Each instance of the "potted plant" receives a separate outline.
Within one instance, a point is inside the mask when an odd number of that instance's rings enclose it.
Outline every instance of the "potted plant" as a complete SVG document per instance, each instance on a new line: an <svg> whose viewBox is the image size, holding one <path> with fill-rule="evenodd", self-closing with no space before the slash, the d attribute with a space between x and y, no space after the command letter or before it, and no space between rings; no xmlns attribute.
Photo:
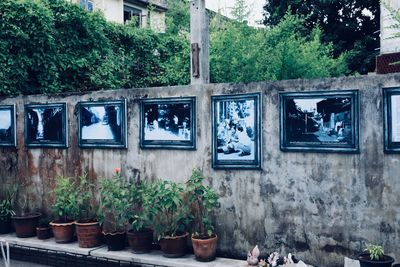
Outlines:
<svg viewBox="0 0 400 267"><path fill-rule="evenodd" d="M203 185L204 178L201 172L197 169L193 169L191 177L186 183L190 208L193 218L193 222L192 226L194 231L191 238L195 256L198 261L210 261L215 259L218 237L214 232L214 228L211 216L214 211L220 206L218 201L219 197L212 187Z"/></svg>
<svg viewBox="0 0 400 267"><path fill-rule="evenodd" d="M12 216L12 218L14 225L16 236L20 238L26 238L36 236L36 228L42 213L38 212L31 212L32 209L29 206L29 195L24 195L19 197L18 196L19 202L19 208L17 212ZM18 194L21 192L17 192L17 196Z"/></svg>
<svg viewBox="0 0 400 267"><path fill-rule="evenodd" d="M153 205L155 188L152 184L146 182L140 181L130 186L129 195L129 203L130 207L129 212L129 221L131 228L127 233L128 241L129 244L134 253L145 253L150 252L152 248L153 238L153 231L150 227L154 215L156 211Z"/></svg>
<svg viewBox="0 0 400 267"><path fill-rule="evenodd" d="M114 176L112 179L102 178L100 181L100 187L99 191L100 197L98 213L98 217L103 229L102 233L105 238L109 250L113 251L125 249L126 231L129 193L128 184L123 178L120 173L120 168L114 168Z"/></svg>
<svg viewBox="0 0 400 267"><path fill-rule="evenodd" d="M367 245L367 247L364 252L359 255L358 259L360 263L360 267L391 267L394 261L394 259L393 258L389 256L384 254L384 250L382 246L369 244L371 245Z"/></svg>
<svg viewBox="0 0 400 267"><path fill-rule="evenodd" d="M51 228L49 224L49 218L45 217L41 217L43 218L40 218L36 231L38 239L42 240L49 239L51 236L52 238L52 233Z"/></svg>
<svg viewBox="0 0 400 267"><path fill-rule="evenodd" d="M77 201L79 192L76 188L76 184L74 183L73 178L69 177L57 176L56 179L56 185L53 191L55 198L53 207L55 215L58 218L50 223L56 243L68 243L73 241L74 233L75 229L74 220L79 214L79 206Z"/></svg>
<svg viewBox="0 0 400 267"><path fill-rule="evenodd" d="M94 191L95 185L89 181L86 174L79 176L78 180L78 184L76 187L78 192L76 201L79 208L79 212L78 219L75 223L76 231L79 247L84 248L91 248L99 246L102 244L102 239L101 228L99 223L95 217L95 198Z"/></svg>
<svg viewBox="0 0 400 267"><path fill-rule="evenodd" d="M184 196L184 186L180 184L170 181L164 181L158 180L154 186L153 192L155 193L153 205L157 212L153 222L162 252L165 257L180 257L186 254L186 247L188 234L185 229L190 220L189 209L183 200Z"/></svg>
<svg viewBox="0 0 400 267"><path fill-rule="evenodd" d="M11 219L15 214L13 207L14 206L15 194L15 190L10 189L2 190L2 194L0 196L0 234L6 234L10 232L11 232Z"/></svg>

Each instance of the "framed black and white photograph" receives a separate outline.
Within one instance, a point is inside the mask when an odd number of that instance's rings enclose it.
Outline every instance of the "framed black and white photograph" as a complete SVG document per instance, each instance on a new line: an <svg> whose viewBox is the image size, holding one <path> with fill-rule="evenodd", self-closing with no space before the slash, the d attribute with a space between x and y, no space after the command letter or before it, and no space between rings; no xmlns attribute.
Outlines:
<svg viewBox="0 0 400 267"><path fill-rule="evenodd" d="M141 148L181 149L196 149L196 101L195 97L183 97L181 98L171 98L143 99L141 102L141 114L140 145Z"/></svg>
<svg viewBox="0 0 400 267"><path fill-rule="evenodd" d="M225 95L212 96L212 167L214 168L261 169L261 115L260 111L261 93L253 93L251 94Z"/></svg>
<svg viewBox="0 0 400 267"><path fill-rule="evenodd" d="M384 101L384 151L387 153L400 153L400 88L387 88L383 89Z"/></svg>
<svg viewBox="0 0 400 267"><path fill-rule="evenodd" d="M78 102L78 142L80 147L85 148L127 148L127 123L126 104L126 100L117 100L115 101Z"/></svg>
<svg viewBox="0 0 400 267"><path fill-rule="evenodd" d="M282 151L307 152L328 152L359 153L359 95L358 90L347 90L345 91L307 92L285 93L280 93L280 147Z"/></svg>
<svg viewBox="0 0 400 267"><path fill-rule="evenodd" d="M13 105L0 105L0 147L15 147L16 145L16 123L15 106Z"/></svg>
<svg viewBox="0 0 400 267"><path fill-rule="evenodd" d="M28 147L45 147L64 148L68 147L67 120L67 107L65 103L53 103L51 104L33 104L25 105L25 145Z"/></svg>

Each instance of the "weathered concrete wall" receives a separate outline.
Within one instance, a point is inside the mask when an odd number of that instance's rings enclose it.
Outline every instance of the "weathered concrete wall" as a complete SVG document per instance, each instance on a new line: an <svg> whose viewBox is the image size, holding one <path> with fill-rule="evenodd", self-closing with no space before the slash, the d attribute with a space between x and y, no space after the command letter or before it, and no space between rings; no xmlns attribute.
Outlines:
<svg viewBox="0 0 400 267"><path fill-rule="evenodd" d="M361 250L363 242L383 244L387 252L393 252L400 261L400 195L400 154L383 154L382 88L400 86L400 75L395 75L313 80L296 80L233 85L229 84L208 85L203 88L189 86L95 92L87 94L16 97L0 100L0 104L16 103L17 107L17 123L18 149L0 149L0 172L1 182L9 181L24 184L30 196L32 206L38 205L45 210L51 205L50 191L53 187L55 174L76 175L87 172L91 179L112 175L114 167L122 167L124 175L150 179L157 177L183 182L190 176L192 167L199 167L212 185L221 195L222 206L217 215L217 231L220 236L219 250L222 254L242 256L255 244L260 245L263 255L276 249L283 253L294 252L310 263L317 266L343 266L343 255L354 257L356 252ZM279 148L279 109L278 92L328 90L360 89L360 154L282 153ZM240 93L262 92L263 137L263 170L212 170L211 165L211 95ZM169 96L197 96L197 151L143 150L139 148L139 99ZM77 130L77 120L74 108L78 101L127 98L128 102L128 150L106 149L78 149ZM25 149L23 135L23 105L27 103L64 102L68 102L70 136L68 149Z"/></svg>

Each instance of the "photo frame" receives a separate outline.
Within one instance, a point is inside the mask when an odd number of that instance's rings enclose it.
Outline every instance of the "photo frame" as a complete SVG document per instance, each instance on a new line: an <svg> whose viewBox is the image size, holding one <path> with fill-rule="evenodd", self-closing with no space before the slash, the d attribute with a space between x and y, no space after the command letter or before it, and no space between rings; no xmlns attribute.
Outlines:
<svg viewBox="0 0 400 267"><path fill-rule="evenodd" d="M66 148L68 147L67 109L66 103L52 103L50 104L31 104L25 105L25 145L30 148L41 147Z"/></svg>
<svg viewBox="0 0 400 267"><path fill-rule="evenodd" d="M237 169L261 169L261 131L262 127L261 112L261 93L251 93L249 94L225 95L212 96L212 167L216 169L224 169L228 168Z"/></svg>
<svg viewBox="0 0 400 267"><path fill-rule="evenodd" d="M126 100L116 100L112 101L102 101L80 102L77 104L78 116L78 145L82 148L127 148L127 107Z"/></svg>
<svg viewBox="0 0 400 267"><path fill-rule="evenodd" d="M383 98L384 121L384 153L400 153L400 88L383 88Z"/></svg>
<svg viewBox="0 0 400 267"><path fill-rule="evenodd" d="M0 105L0 147L16 147L16 118L15 105Z"/></svg>
<svg viewBox="0 0 400 267"><path fill-rule="evenodd" d="M144 149L183 149L196 150L196 134L197 130L196 119L196 97L182 97L180 98L167 98L145 99L141 100L140 109L141 116L140 123L140 147Z"/></svg>
<svg viewBox="0 0 400 267"><path fill-rule="evenodd" d="M282 151L303 152L359 153L359 94L358 90L347 90L343 91L298 92L292 93L280 93L280 148Z"/></svg>

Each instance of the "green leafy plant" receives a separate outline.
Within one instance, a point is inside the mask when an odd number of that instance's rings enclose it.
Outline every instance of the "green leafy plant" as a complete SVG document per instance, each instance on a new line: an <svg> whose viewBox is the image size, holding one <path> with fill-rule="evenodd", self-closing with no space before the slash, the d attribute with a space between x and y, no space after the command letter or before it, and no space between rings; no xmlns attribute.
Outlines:
<svg viewBox="0 0 400 267"><path fill-rule="evenodd" d="M79 196L80 192L77 188L78 186L72 177L56 176L56 185L53 191L55 198L53 208L55 215L59 217L62 222L67 222L74 219L78 217L81 207L78 200L82 198Z"/></svg>
<svg viewBox="0 0 400 267"><path fill-rule="evenodd" d="M11 217L15 215L14 207L15 201L16 188L14 187L10 189L8 189L2 190L2 194L0 196L0 221L6 221L10 220Z"/></svg>
<svg viewBox="0 0 400 267"><path fill-rule="evenodd" d="M168 236L173 237L178 235L178 233L184 231L190 220L189 208L184 201L184 196L185 190L183 185L181 184L170 181L157 180L152 186L151 190L154 194L154 201L153 205L157 212L154 221L154 226L159 240L163 237Z"/></svg>
<svg viewBox="0 0 400 267"><path fill-rule="evenodd" d="M212 219L212 213L220 206L219 201L219 197L215 191L211 186L207 186L203 185L204 177L199 169L193 169L192 174L190 178L186 183L187 187L188 197L190 208L193 215L194 235L198 236L207 237L211 237L214 231L214 227Z"/></svg>
<svg viewBox="0 0 400 267"><path fill-rule="evenodd" d="M137 232L143 231L144 229L149 227L152 223L153 218L157 211L153 203L155 194L154 194L152 185L149 183L144 181L140 181L135 184L129 184L129 206L130 206L128 214L129 214L129 222L131 226L132 231Z"/></svg>
<svg viewBox="0 0 400 267"><path fill-rule="evenodd" d="M78 220L82 221L93 221L96 213L96 205L94 191L95 185L88 180L87 174L84 174L80 176L79 175L76 187L76 189L78 192L76 197L77 205L79 208Z"/></svg>
<svg viewBox="0 0 400 267"><path fill-rule="evenodd" d="M99 191L100 197L98 213L98 218L103 227L104 232L121 232L125 231L128 216L129 212L129 199L130 195L129 188L129 183L127 183L121 175L119 168L116 168L114 175L112 179L102 178L100 181L100 187Z"/></svg>
<svg viewBox="0 0 400 267"><path fill-rule="evenodd" d="M384 254L384 250L382 246L369 244L366 248L365 250L370 256L371 260L378 261L382 259Z"/></svg>

